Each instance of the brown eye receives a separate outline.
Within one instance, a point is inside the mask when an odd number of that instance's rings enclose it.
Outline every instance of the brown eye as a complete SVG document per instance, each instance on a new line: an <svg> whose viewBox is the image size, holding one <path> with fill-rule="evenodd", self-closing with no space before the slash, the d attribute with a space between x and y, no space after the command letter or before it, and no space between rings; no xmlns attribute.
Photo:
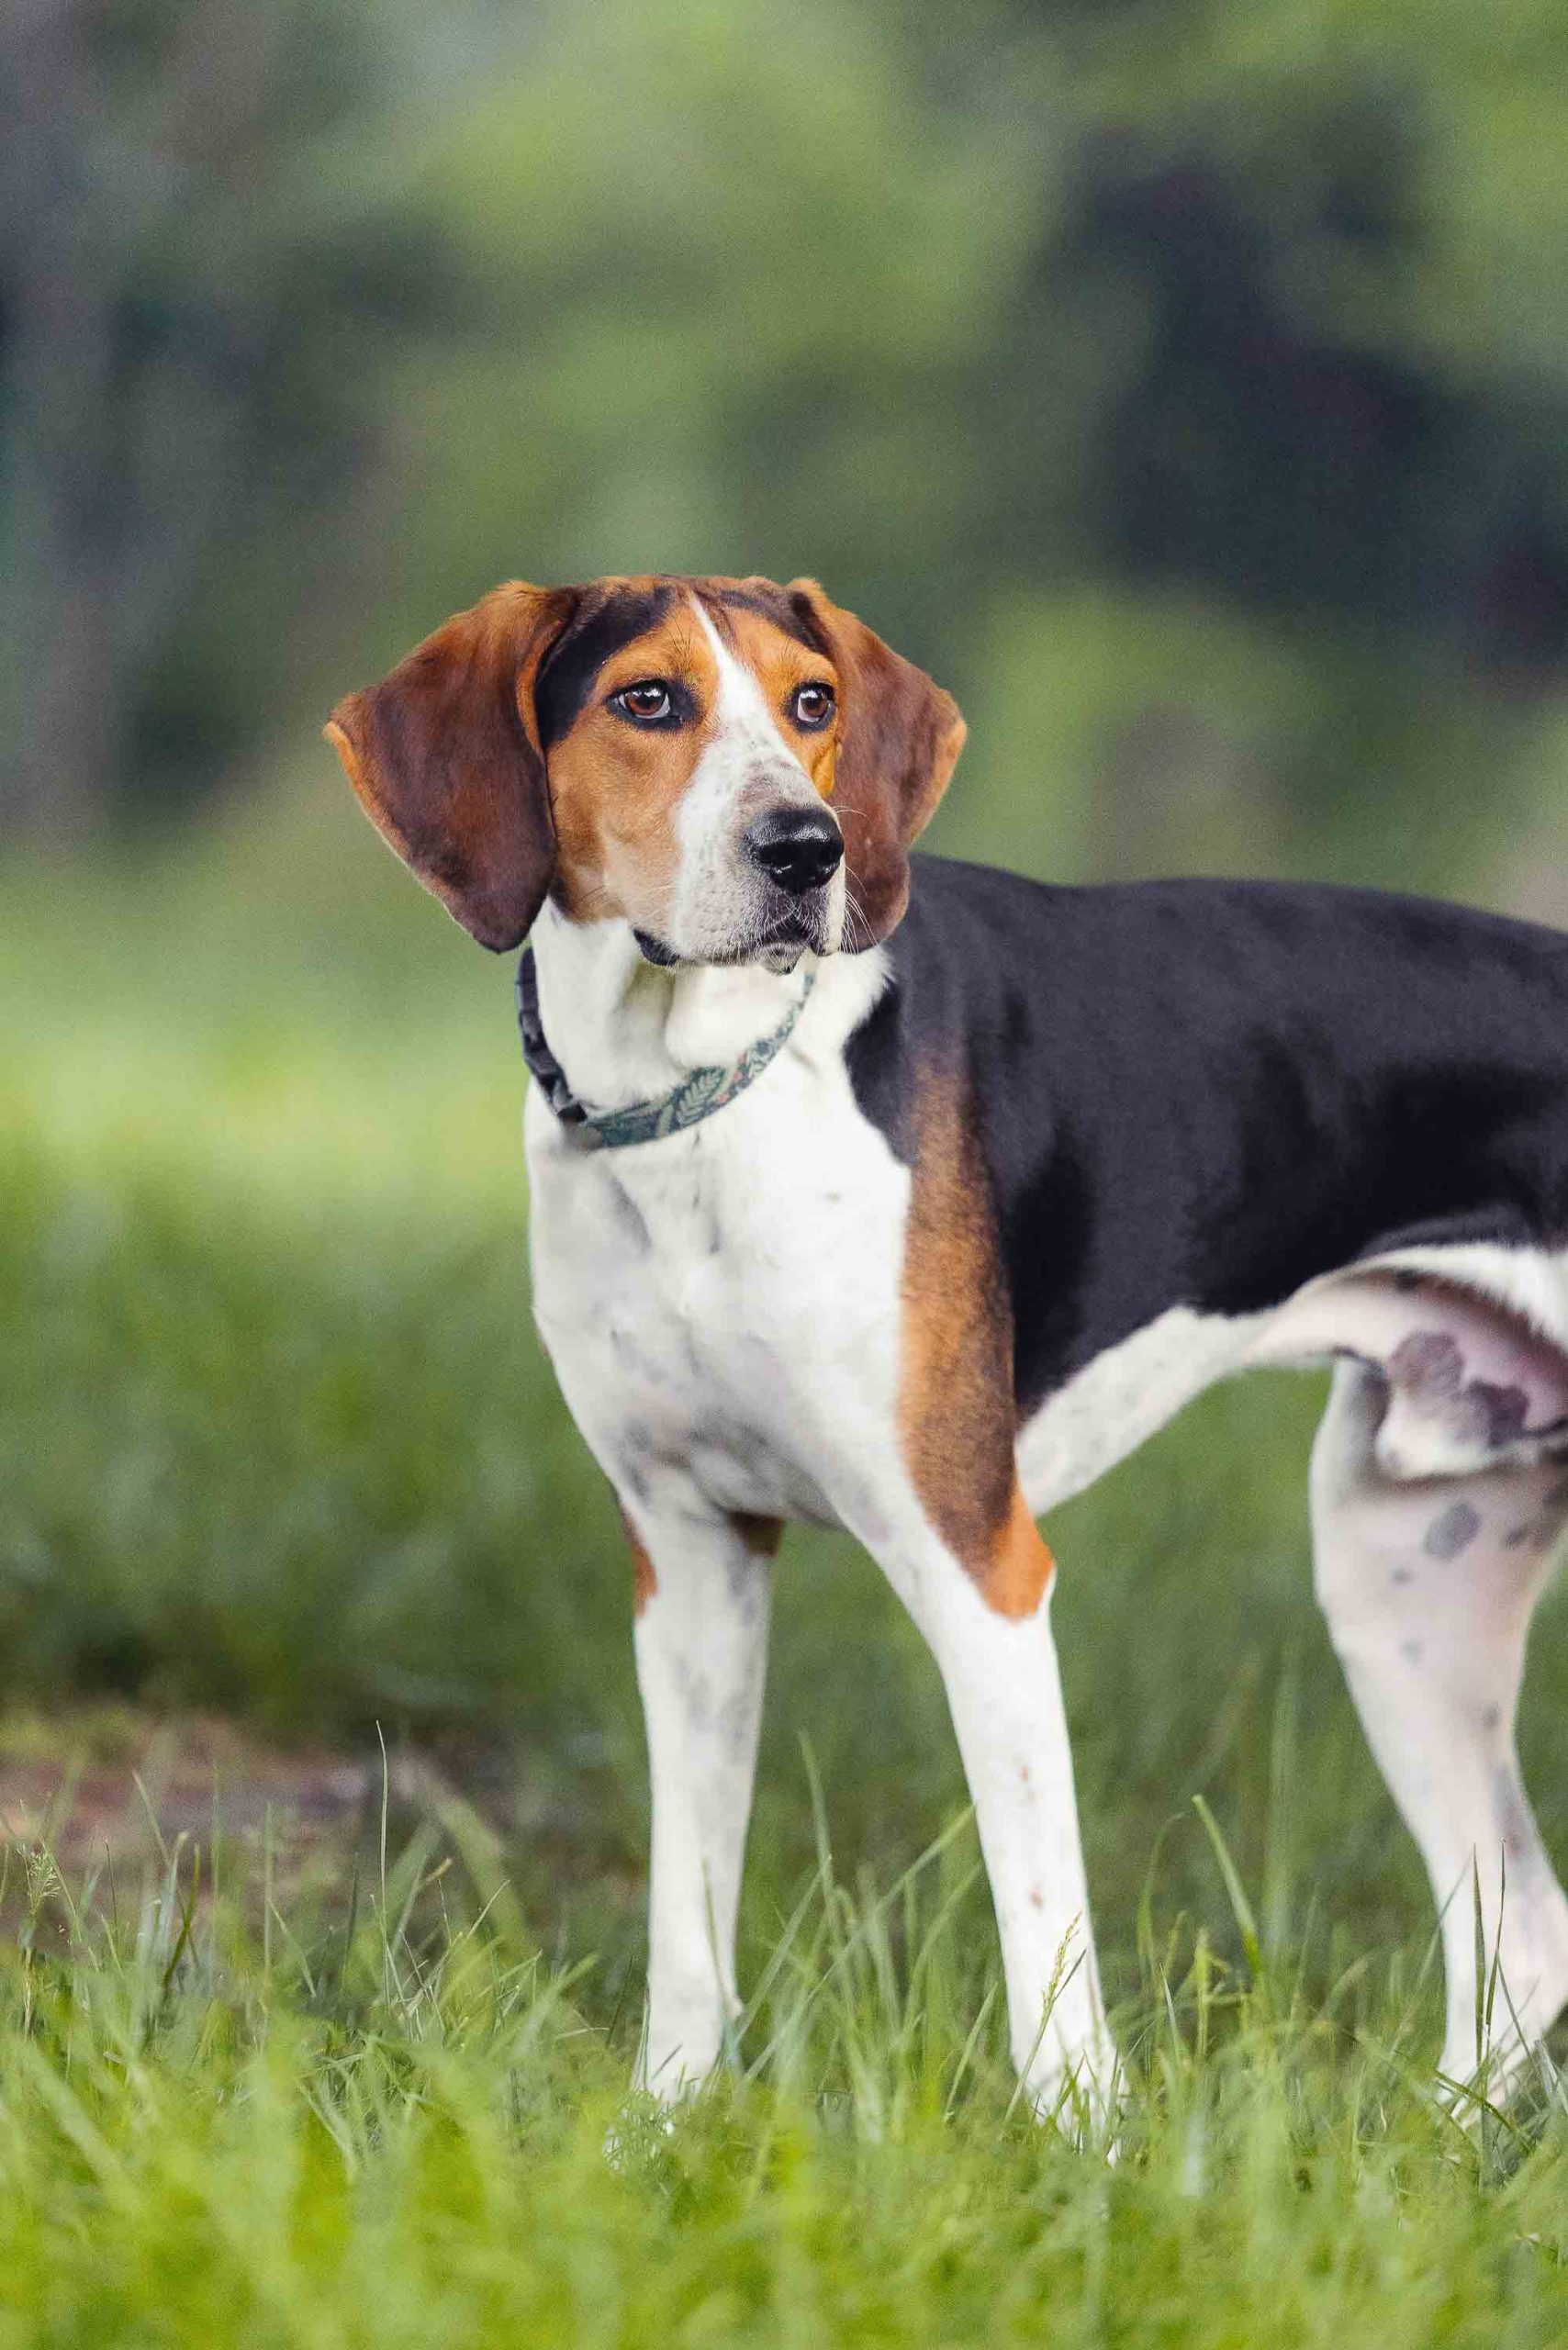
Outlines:
<svg viewBox="0 0 1568 2350"><path fill-rule="evenodd" d="M640 681L619 691L610 697L611 706L633 721L644 723L656 723L670 718L674 710L669 687L659 678Z"/></svg>
<svg viewBox="0 0 1568 2350"><path fill-rule="evenodd" d="M836 704L832 689L823 683L807 683L797 688L790 699L789 712L796 724L806 729L819 729L826 725L834 715Z"/></svg>

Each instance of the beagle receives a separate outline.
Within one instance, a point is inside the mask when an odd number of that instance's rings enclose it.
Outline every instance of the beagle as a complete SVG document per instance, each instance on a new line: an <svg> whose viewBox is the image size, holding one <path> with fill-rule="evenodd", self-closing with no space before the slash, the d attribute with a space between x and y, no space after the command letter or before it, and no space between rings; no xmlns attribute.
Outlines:
<svg viewBox="0 0 1568 2350"><path fill-rule="evenodd" d="M813 584L665 576L497 589L338 709L327 731L365 809L401 856L485 946L525 950L521 978L535 1314L568 1405L619 1496L630 1550L653 1795L649 1999L640 2076L666 2098L709 2072L735 2005L734 1929L759 1718L773 1551L789 1519L845 1527L869 1550L930 1643L946 1686L996 1908L1014 2057L1035 2106L1104 2109L1115 2071L1096 1971L1050 1612L1053 1562L1036 1517L1107 1471L1208 1383L1256 1363L1336 1366L1309 1478L1317 1591L1372 1746L1423 1854L1442 1919L1450 2077L1477 2065L1477 1943L1500 1981L1485 2053L1517 2066L1568 1998L1568 1908L1520 1785L1513 1725L1528 1627L1568 1500L1568 940L1485 914L1372 893L1216 880L1062 889L909 852L944 790L966 732L954 702Z"/></svg>

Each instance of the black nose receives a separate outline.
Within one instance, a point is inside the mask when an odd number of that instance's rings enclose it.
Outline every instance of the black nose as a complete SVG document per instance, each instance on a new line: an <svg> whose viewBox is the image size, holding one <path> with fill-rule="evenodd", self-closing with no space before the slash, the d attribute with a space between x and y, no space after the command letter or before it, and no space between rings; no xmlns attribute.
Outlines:
<svg viewBox="0 0 1568 2350"><path fill-rule="evenodd" d="M836 823L824 810L789 809L775 811L758 819L747 831L744 841L749 856L781 889L793 895L801 895L828 882L843 857L843 839Z"/></svg>

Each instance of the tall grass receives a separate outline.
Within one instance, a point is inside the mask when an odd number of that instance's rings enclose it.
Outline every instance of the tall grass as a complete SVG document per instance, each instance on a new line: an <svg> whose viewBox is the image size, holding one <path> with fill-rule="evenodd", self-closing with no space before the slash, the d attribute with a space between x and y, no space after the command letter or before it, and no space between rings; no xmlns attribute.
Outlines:
<svg viewBox="0 0 1568 2350"><path fill-rule="evenodd" d="M542 1957L476 1824L454 1810L372 1862L346 1913L287 1916L266 1900L266 1853L173 1852L140 1887L67 1882L41 1847L30 1858L22 1942L0 1962L0 2180L7 2220L0 2315L14 2338L78 2343L708 2344L1172 2342L1192 2344L1556 2344L1568 2329L1568 2128L1550 2098L1515 2123L1466 2131L1443 2107L1408 2046L1418 2001L1398 1965L1363 1956L1314 1999L1287 1953L1253 1970L1228 1964L1205 1931L1147 1912L1138 1986L1119 2017L1129 2072L1117 2164L1023 2115L1008 2073L993 1985L958 1928L972 1857L957 1831L885 1887L839 1879L825 1843L802 1885L720 2079L667 2123L625 2087L635 2017L595 2018L579 1975Z"/></svg>

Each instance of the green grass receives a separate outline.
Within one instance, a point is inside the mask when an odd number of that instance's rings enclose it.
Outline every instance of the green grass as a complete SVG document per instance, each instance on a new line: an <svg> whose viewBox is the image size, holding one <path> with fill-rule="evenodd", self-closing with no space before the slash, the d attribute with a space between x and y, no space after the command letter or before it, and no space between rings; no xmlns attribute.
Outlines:
<svg viewBox="0 0 1568 2350"><path fill-rule="evenodd" d="M15 2340L127 2344L1552 2344L1568 2330L1562 2118L1468 2133L1442 2114L1410 2065L1412 2002L1394 1968L1350 1966L1323 2005L1304 1998L1287 1961L1238 1975L1199 1936L1182 1956L1146 1935L1144 1992L1126 2021L1134 2084L1121 2162L1112 2169L1020 2114L1003 2063L987 1963L958 1929L968 1864L954 1841L879 1897L846 1890L824 1856L785 1929L730 2071L666 2129L625 2090L625 2036L585 2013L587 1978L545 1964L481 1836L459 1811L366 1878L341 1925L258 1913L266 1862L247 1879L218 1842L218 1896L199 1910L177 1853L139 1890L68 1886L35 1854L24 1946L0 1967L0 2173L6 2219L0 2321Z"/></svg>
<svg viewBox="0 0 1568 2350"><path fill-rule="evenodd" d="M1133 2070L1123 2159L1111 2170L1024 2121L1004 2065L995 1949L950 1732L930 1661L868 1564L844 1543L792 1535L784 1550L742 1940L744 1979L761 1994L723 2081L662 2133L625 2095L639 2020L644 1787L619 1529L531 1337L510 980L420 899L336 799L304 795L160 860L0 878L0 1704L36 1722L88 1697L224 1709L278 1739L432 1742L481 1811L394 1818L385 1883L377 1829L326 1883L282 1889L263 1835L207 1837L141 1884L62 1874L40 1851L14 1849L3 1906L25 1929L0 1954L0 2342L801 2343L1545 2344L1568 2340L1563 2121L1551 2107L1462 2132L1429 2094L1439 2010L1423 1879L1361 1743L1309 1595L1304 1472L1318 1386L1274 1379L1216 1393L1048 1528L1062 1566L1057 1609L1105 1975ZM1523 1742L1547 1841L1568 1848L1567 1642L1549 1608L1533 1650ZM1259 1919L1254 1968L1193 1796L1208 1805Z"/></svg>

